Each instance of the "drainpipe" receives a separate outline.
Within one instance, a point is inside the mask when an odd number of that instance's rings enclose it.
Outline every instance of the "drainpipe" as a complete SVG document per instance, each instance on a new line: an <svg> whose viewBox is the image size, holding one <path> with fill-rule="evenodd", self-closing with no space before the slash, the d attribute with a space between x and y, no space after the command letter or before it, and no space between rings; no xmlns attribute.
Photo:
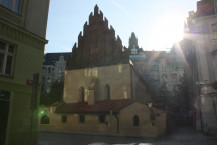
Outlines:
<svg viewBox="0 0 218 145"><path fill-rule="evenodd" d="M132 69L133 66L130 65L130 79L131 87L130 92L131 98L135 98L133 96L133 78L132 74L133 76Z"/></svg>
<svg viewBox="0 0 218 145"><path fill-rule="evenodd" d="M119 135L119 118L115 113L114 117L115 116L117 123L117 132Z"/></svg>
<svg viewBox="0 0 218 145"><path fill-rule="evenodd" d="M111 130L112 124L111 120L112 116L112 108L110 111L110 137L111 135Z"/></svg>

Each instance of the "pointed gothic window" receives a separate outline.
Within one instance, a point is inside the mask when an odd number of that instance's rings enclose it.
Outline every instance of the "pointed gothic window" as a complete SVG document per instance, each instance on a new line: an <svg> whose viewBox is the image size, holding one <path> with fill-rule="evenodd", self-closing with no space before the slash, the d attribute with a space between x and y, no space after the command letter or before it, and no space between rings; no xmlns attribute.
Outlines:
<svg viewBox="0 0 218 145"><path fill-rule="evenodd" d="M84 123L85 121L85 115L81 114L79 116L79 121L80 123Z"/></svg>
<svg viewBox="0 0 218 145"><path fill-rule="evenodd" d="M105 86L105 95L106 99L110 99L110 87L107 83Z"/></svg>
<svg viewBox="0 0 218 145"><path fill-rule="evenodd" d="M84 87L80 87L79 92L79 102L84 102L85 101L85 97L84 99L85 95Z"/></svg>
<svg viewBox="0 0 218 145"><path fill-rule="evenodd" d="M136 114L133 118L133 126L139 126L139 118Z"/></svg>

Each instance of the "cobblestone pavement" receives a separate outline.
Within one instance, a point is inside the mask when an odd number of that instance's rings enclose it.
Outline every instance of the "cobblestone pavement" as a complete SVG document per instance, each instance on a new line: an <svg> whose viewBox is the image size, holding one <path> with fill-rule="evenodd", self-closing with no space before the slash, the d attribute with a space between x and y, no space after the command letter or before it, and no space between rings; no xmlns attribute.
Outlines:
<svg viewBox="0 0 218 145"><path fill-rule="evenodd" d="M216 145L217 143L216 137L208 136L203 135L201 132L197 132L193 130L190 128L180 128L171 134L172 135L165 136L155 139L136 138L130 137L112 137L108 136L92 135L82 135L66 133L53 133L43 132L39 133L38 140L38 144L36 145Z"/></svg>

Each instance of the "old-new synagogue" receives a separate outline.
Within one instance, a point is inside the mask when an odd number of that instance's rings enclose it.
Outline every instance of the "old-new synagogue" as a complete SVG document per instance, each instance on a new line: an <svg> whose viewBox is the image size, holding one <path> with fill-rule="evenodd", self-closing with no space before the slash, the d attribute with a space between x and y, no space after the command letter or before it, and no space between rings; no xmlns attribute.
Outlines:
<svg viewBox="0 0 218 145"><path fill-rule="evenodd" d="M119 36L115 37L115 31L112 26L108 27L108 21L96 5L94 9L94 15L92 12L89 16L89 21L84 23L83 34L81 31L78 37L78 43L73 46L72 52L67 61L66 66L64 85L63 103L60 104L42 108L40 109L48 109L39 118L39 124L41 129L46 130L59 130L63 131L96 134L134 136L144 136L155 137L164 133L166 129L166 114L164 110L159 107L152 105L152 95L146 87L146 85L140 75L136 71L133 65L129 59L129 52L126 48L122 46L122 42Z"/></svg>

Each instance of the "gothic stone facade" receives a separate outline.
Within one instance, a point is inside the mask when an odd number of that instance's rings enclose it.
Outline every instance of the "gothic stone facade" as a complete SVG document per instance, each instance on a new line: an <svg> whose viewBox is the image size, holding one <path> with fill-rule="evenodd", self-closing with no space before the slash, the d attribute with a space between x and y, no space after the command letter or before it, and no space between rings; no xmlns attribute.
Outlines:
<svg viewBox="0 0 218 145"><path fill-rule="evenodd" d="M65 74L64 91L64 103L58 106L55 113L46 113L50 115L50 120L49 124L44 124L44 119L46 114L42 116L40 126L45 129L55 129L94 133L110 134L111 133L118 135L149 136L156 136L164 133L166 122L166 113L162 110L152 107L148 107L148 103L151 102L150 97L151 98L142 79L139 74L135 71L134 66L129 63L129 59L128 50L122 46L122 43L119 37L115 37L115 33L111 25L109 30L108 27L108 22L106 18L103 21L103 15L101 10L99 14L98 6L95 6L94 11L94 15L90 14L88 26L87 21L84 26L84 34L80 33L78 39L78 46L74 45L71 55L67 61Z"/></svg>
<svg viewBox="0 0 218 145"><path fill-rule="evenodd" d="M64 77L64 73L66 65L66 60L71 53L69 52L66 52L62 53L46 53L44 56L43 68L42 77L42 91L50 92L51 88L51 87L54 83L56 81L63 77Z"/></svg>

